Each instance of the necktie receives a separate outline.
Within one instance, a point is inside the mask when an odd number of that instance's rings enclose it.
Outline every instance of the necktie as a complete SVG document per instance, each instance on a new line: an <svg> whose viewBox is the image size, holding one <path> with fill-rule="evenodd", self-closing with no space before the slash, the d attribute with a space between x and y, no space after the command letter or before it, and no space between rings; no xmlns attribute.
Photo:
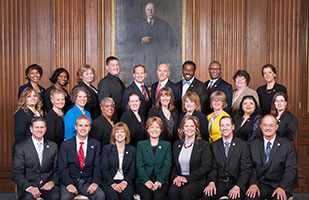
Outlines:
<svg viewBox="0 0 309 200"><path fill-rule="evenodd" d="M84 151L82 147L82 146L84 143L85 142L80 142L80 146L78 154L78 158L80 165L80 169L82 169L84 164Z"/></svg>
<svg viewBox="0 0 309 200"><path fill-rule="evenodd" d="M148 97L145 89L144 85L141 85L142 91L142 93L145 99L146 103L149 103Z"/></svg>
<svg viewBox="0 0 309 200"><path fill-rule="evenodd" d="M208 88L206 89L210 90L212 88L213 84L213 80L210 80L209 85L208 83Z"/></svg>
<svg viewBox="0 0 309 200"><path fill-rule="evenodd" d="M226 159L228 156L230 145L230 143L229 142L225 142L224 145L224 150Z"/></svg>
<svg viewBox="0 0 309 200"><path fill-rule="evenodd" d="M37 144L38 150L37 148L38 152L38 156L41 167L42 165L43 150L43 143L42 142L38 142Z"/></svg>
<svg viewBox="0 0 309 200"><path fill-rule="evenodd" d="M185 85L185 84L190 85L190 81L182 80L182 84Z"/></svg>
<svg viewBox="0 0 309 200"><path fill-rule="evenodd" d="M267 145L265 153L266 158L265 162L266 168L269 163L271 148L270 146L271 144L270 140L267 144Z"/></svg>
<svg viewBox="0 0 309 200"><path fill-rule="evenodd" d="M157 97L161 87L161 83L159 82L156 92L155 99L155 101L157 101Z"/></svg>

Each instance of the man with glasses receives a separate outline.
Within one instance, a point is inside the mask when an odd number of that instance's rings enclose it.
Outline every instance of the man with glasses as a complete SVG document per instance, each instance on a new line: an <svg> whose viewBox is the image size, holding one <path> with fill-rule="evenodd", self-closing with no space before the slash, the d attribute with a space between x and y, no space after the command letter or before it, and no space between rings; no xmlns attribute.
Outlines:
<svg viewBox="0 0 309 200"><path fill-rule="evenodd" d="M276 136L276 131L278 127L276 119L273 115L269 114L263 117L262 122L260 126L263 133L263 137L250 142L250 147L253 166L253 172L249 181L249 188L246 193L246 199L274 199L287 200L292 195L294 182L297 172L297 163L295 147L293 142Z"/></svg>
<svg viewBox="0 0 309 200"><path fill-rule="evenodd" d="M212 61L209 65L208 71L209 69L210 80L209 80L205 82L209 97L215 91L221 91L225 94L226 98L227 106L225 109L226 112L231 113L231 109L233 93L232 86L221 78L221 73L222 67L219 61ZM211 113L212 112L213 112L210 106L209 101L207 104L206 111L206 115Z"/></svg>

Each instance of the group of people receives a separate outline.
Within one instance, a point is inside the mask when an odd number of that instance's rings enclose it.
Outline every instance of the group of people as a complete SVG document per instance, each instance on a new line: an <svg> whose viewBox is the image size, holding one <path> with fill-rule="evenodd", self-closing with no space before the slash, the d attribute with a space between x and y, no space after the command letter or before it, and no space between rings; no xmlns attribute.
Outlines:
<svg viewBox="0 0 309 200"><path fill-rule="evenodd" d="M221 78L222 65L217 61L212 61L208 67L210 78L205 84L195 77L196 65L193 61L185 61L182 66L183 80L173 84L169 79L170 71L168 63L161 63L157 68L157 81L151 85L151 93L144 83L147 74L145 66L138 64L133 69L133 81L127 88L119 78L120 68L118 58L111 56L106 59L106 69L108 73L99 83L97 88L92 84L96 76L95 71L90 65L82 65L77 72L77 84L69 94L65 88L69 79L69 73L63 68L56 69L50 79L52 86L46 90L38 84L43 72L41 67L35 64L28 67L25 72L29 82L19 88L17 110L14 116L13 178L17 185L17 194L19 199L35 199L39 197L46 199L72 199L79 194L87 196L91 199L132 199L138 196L142 199L218 199L222 196L227 196L232 199L268 199L272 198L285 199L292 196L293 189L297 186L297 157L293 141L296 134L297 118L289 112L286 88L276 82L276 69L271 63L262 67L262 74L267 84L255 90L248 87L251 76L244 70L238 70L233 77L237 89L233 91L232 86Z"/></svg>

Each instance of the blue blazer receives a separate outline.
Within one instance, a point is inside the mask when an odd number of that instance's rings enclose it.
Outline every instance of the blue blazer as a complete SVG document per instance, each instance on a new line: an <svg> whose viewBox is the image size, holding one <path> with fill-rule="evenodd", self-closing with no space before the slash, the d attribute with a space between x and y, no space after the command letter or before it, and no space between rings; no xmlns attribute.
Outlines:
<svg viewBox="0 0 309 200"><path fill-rule="evenodd" d="M88 137L87 150L83 168L81 170L80 167L76 143L76 136L71 139L63 142L60 149L59 156L59 162L58 160L61 183L66 186L72 183L78 189L78 183L80 179L85 180L88 184L95 183L101 186L102 177L101 179L100 162L100 154L101 146L99 142L92 138Z"/></svg>
<svg viewBox="0 0 309 200"><path fill-rule="evenodd" d="M110 144L106 144L108 145L103 146L102 150L101 159L101 170L103 181L105 184L110 185L117 182L113 179L117 172L119 167L119 162L118 153L116 145ZM135 179L135 149L133 146L129 145L125 145L124 155L122 167L123 172L124 176L124 180L129 184L133 184L133 180Z"/></svg>

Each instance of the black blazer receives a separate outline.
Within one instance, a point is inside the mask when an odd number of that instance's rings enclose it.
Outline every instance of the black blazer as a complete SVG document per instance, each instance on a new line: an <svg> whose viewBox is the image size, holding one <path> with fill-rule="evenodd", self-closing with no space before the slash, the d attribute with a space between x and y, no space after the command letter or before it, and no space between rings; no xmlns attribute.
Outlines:
<svg viewBox="0 0 309 200"><path fill-rule="evenodd" d="M32 133L30 131L30 127L31 121L34 117L34 113L29 109L26 113L23 109L19 109L14 115L14 138L15 138L13 146L13 156L14 154L14 147L19 143L31 137L32 135Z"/></svg>
<svg viewBox="0 0 309 200"><path fill-rule="evenodd" d="M164 127L164 129L160 135L160 139L162 140L166 140L171 142L172 144L178 137L177 127L178 123L178 112L176 108L175 109L171 111L171 117L172 117L174 121L173 136L169 136L167 130L166 131L167 123L165 119L166 119L163 113L161 108L158 108L154 107L150 109L148 116L148 118L155 116L160 118L162 120Z"/></svg>
<svg viewBox="0 0 309 200"><path fill-rule="evenodd" d="M208 123L207 116L202 113L198 111L194 111L192 115L193 116L197 117L199 119L200 129L200 133L203 140L209 141ZM181 122L183 118L186 114L187 113L182 112L181 114L180 112L178 123L177 129L181 128Z"/></svg>
<svg viewBox="0 0 309 200"><path fill-rule="evenodd" d="M177 108L181 107L181 94L180 87L174 83L169 80L168 80L166 85L164 86L169 87L170 87L173 92L174 96L174 103ZM152 84L151 89L151 97L152 105L155 106L155 102L156 90L159 82L154 82L156 83Z"/></svg>
<svg viewBox="0 0 309 200"><path fill-rule="evenodd" d="M44 136L45 139L48 140L55 142L58 146L58 149L60 149L61 144L64 140L64 122L63 118L56 113L52 108L47 114L45 119L46 121L47 128L46 132Z"/></svg>
<svg viewBox="0 0 309 200"><path fill-rule="evenodd" d="M286 86L280 85L282 84L275 83L274 87L270 90L266 90L267 86L266 84L257 88L257 90L256 90L259 97L259 101L261 110L263 115L269 114L271 111L271 105L273 97L277 92L282 92L286 94L287 96L287 91L285 87Z"/></svg>
<svg viewBox="0 0 309 200"><path fill-rule="evenodd" d="M210 145L211 150L213 155L213 162L211 171L208 176L207 183L213 181L217 183L227 178L231 178L232 183L240 187L240 188L244 193L246 190L246 185L250 177L252 170L252 164L250 154L249 145L245 142L240 139L233 137L230 146L229 151L228 158L225 157L225 154L223 141L222 137Z"/></svg>
<svg viewBox="0 0 309 200"><path fill-rule="evenodd" d="M135 147L137 146L137 142L144 140L148 137L146 137L145 126L145 120L144 116L140 115L141 117L141 121L143 125L143 126L140 125L140 121L139 123L138 120L132 110L128 110L122 114L120 121L125 123L128 125L130 132L130 145L134 146Z"/></svg>
<svg viewBox="0 0 309 200"><path fill-rule="evenodd" d="M207 141L201 140L195 140L195 141L191 155L190 162L190 175L184 176L187 179L188 183L197 182L198 182L203 185L205 185L206 179L207 176L210 171L212 163L212 157L210 149ZM181 150L183 146L183 141L179 140L178 140L174 143L173 148L173 167L171 175L172 180L174 180L178 175L182 176L181 172L181 168L179 162L179 155Z"/></svg>
<svg viewBox="0 0 309 200"><path fill-rule="evenodd" d="M13 160L13 179L16 183L17 187L17 194L19 198L21 197L27 188L31 186L38 187L42 186L49 181L53 181L57 186L59 182L58 170L57 166L58 156L58 150L57 145L53 142L44 139L44 146L42 162L42 166L40 165L38 155L35 148L33 141L31 137L23 142L18 144L15 149L15 154ZM39 183L42 179L43 183Z"/></svg>
<svg viewBox="0 0 309 200"><path fill-rule="evenodd" d="M92 122L90 131L89 136L95 139L100 142L102 146L110 143L110 135L113 128L112 124L111 124L102 114Z"/></svg>
<svg viewBox="0 0 309 200"><path fill-rule="evenodd" d="M24 89L29 87L32 88L33 88L30 82L27 83L19 87L18 94L18 98L19 98ZM45 88L44 88L40 85L38 84L39 89L40 87L40 92L39 94L41 98L42 103L44 103Z"/></svg>
<svg viewBox="0 0 309 200"><path fill-rule="evenodd" d="M102 150L101 159L101 170L103 181L106 185L110 185L117 182L114 178L118 170L119 166L119 160L117 148L115 145L109 144L104 146L103 146ZM124 176L124 181L125 181L129 184L133 184L135 177L135 148L129 145L125 145L124 155L123 160L122 168Z"/></svg>
<svg viewBox="0 0 309 200"><path fill-rule="evenodd" d="M90 95L90 99L88 101L85 106L85 109L90 113L92 120L96 119L101 113L100 105L98 100L98 96L97 94L98 92L95 87L91 85L92 87L92 88L91 88L83 82L80 82L80 83L73 88L73 89L77 87L84 87L88 91ZM93 87L95 89L95 91L92 89Z"/></svg>
<svg viewBox="0 0 309 200"><path fill-rule="evenodd" d="M140 98L141 102L140 108L139 112L146 118L148 114L148 112L151 106L151 100L149 94L148 87L144 86L149 100L148 99L148 104L146 101L144 96L138 87L133 80L133 83L126 88L123 93L122 100L122 111L124 112L128 110L127 106L128 104L128 96L132 93L134 92L138 94Z"/></svg>
<svg viewBox="0 0 309 200"><path fill-rule="evenodd" d="M99 102L106 97L110 97L114 100L115 104L115 108L114 113L112 119L114 122L118 122L121 116L122 112L121 108L122 100L122 95L125 88L125 86L121 80L117 77L114 76L109 73L99 82L98 87L99 94L98 92L99 99Z"/></svg>
<svg viewBox="0 0 309 200"><path fill-rule="evenodd" d="M208 89L209 101L210 101L210 95L215 91L222 91L226 96L227 107L224 110L230 114L231 112L232 101L233 93L232 85L228 83L225 81L220 77L213 85L209 91ZM207 102L206 115L210 114L212 111L212 109L210 107L210 103L211 102ZM210 80L209 80L205 82L205 85L207 89Z"/></svg>
<svg viewBox="0 0 309 200"><path fill-rule="evenodd" d="M298 125L298 123L297 119L294 115L290 113L285 113L287 114L282 114L282 115L278 121L279 126L276 133L278 136L286 138L289 140L294 141L294 137L295 138Z"/></svg>
<svg viewBox="0 0 309 200"><path fill-rule="evenodd" d="M85 180L88 184L95 183L101 186L102 177L101 179L100 162L100 156L101 147L99 142L93 139L88 137L87 150L83 168L81 169L79 164L76 140L77 135L69 140L63 142L60 149L59 156L59 170L61 182L64 186L68 186L69 184L73 184L78 189L78 183L80 179Z"/></svg>
<svg viewBox="0 0 309 200"><path fill-rule="evenodd" d="M206 113L206 103L208 100L208 94L207 90L206 85L195 77L191 84L190 85L187 91L187 92L190 91L197 93L200 99L201 108L201 112L204 113ZM182 85L182 80L176 83L179 87L181 92L181 98L182 96L182 89L183 83Z"/></svg>
<svg viewBox="0 0 309 200"><path fill-rule="evenodd" d="M45 92L44 96L46 112L47 112L52 109L53 106L50 99L50 94L53 89L56 89L54 85L51 86L45 90ZM64 92L65 92L67 96L65 98L65 104L62 110L63 110L64 114L65 113L74 106L71 105L73 105L70 99L70 98L69 94L65 88L62 88Z"/></svg>
<svg viewBox="0 0 309 200"><path fill-rule="evenodd" d="M253 167L252 175L250 176L249 185L255 184L259 185L260 184L268 185L274 188L280 187L287 192L292 193L293 188L297 172L297 157L295 147L293 142L288 140L284 138L276 137L276 138L272 147L270 155L269 163L267 167L265 165L265 158L266 160L264 145L264 141L263 136L262 138L254 140L250 142L250 148Z"/></svg>

